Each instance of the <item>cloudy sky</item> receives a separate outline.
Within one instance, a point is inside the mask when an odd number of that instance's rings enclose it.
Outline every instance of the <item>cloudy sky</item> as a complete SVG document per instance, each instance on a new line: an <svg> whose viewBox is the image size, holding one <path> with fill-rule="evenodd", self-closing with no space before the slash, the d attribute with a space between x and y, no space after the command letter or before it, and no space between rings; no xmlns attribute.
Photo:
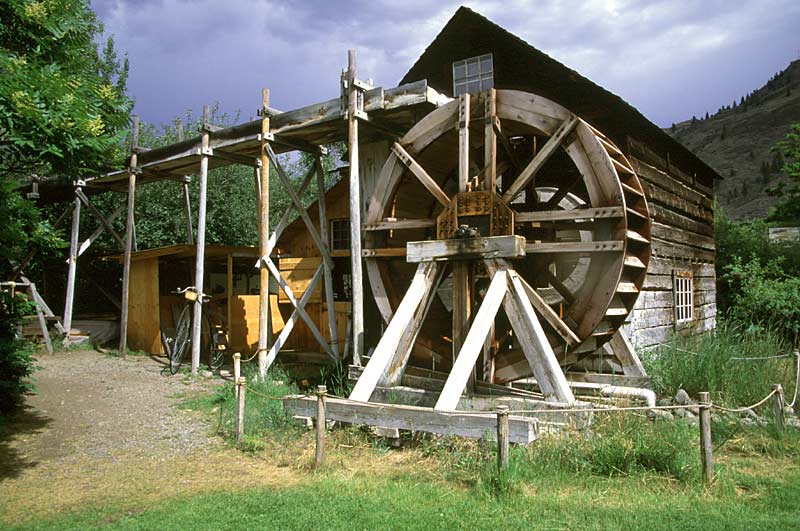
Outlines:
<svg viewBox="0 0 800 531"><path fill-rule="evenodd" d="M91 0L108 33L115 35L118 51L128 53L131 65L129 87L136 104L135 112L149 122L167 122L191 108L197 113L204 103L220 102L223 111L242 111L242 120L252 117L260 104L261 86L271 90L271 106L286 110L338 96L339 71L346 65L348 47L358 50L359 76L386 87L394 87L461 4L468 6L628 101L661 126L713 111L759 86L800 56L800 0L537 0L424 1L420 0L293 0Z"/></svg>

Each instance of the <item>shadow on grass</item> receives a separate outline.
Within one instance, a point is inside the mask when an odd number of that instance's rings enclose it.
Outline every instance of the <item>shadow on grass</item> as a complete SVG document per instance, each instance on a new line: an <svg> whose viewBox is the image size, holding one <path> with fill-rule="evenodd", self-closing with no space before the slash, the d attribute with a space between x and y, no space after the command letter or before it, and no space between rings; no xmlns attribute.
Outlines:
<svg viewBox="0 0 800 531"><path fill-rule="evenodd" d="M30 460L17 448L13 446L14 440L25 435L32 435L41 432L52 422L51 418L29 406L25 406L18 411L6 417L0 418L0 480L17 477L25 470L37 466L39 462Z"/></svg>

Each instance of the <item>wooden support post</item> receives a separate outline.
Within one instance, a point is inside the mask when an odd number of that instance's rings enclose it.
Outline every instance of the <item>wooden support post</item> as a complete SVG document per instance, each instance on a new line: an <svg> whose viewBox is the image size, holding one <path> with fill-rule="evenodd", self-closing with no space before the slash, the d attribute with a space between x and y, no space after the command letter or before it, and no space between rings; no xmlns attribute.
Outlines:
<svg viewBox="0 0 800 531"><path fill-rule="evenodd" d="M486 91L484 122L485 141L484 150L484 189L489 191L495 194L496 188L497 166L497 147L495 127L496 113L496 93L494 87Z"/></svg>
<svg viewBox="0 0 800 531"><path fill-rule="evenodd" d="M191 348L192 348L191 369L192 375L196 375L199 368L201 343L203 300L205 240L208 172L209 157L206 153L209 147L209 105L203 105L203 123L201 135L201 157L200 162L198 215L195 262L195 279L194 286L198 295L194 303L194 311L192 325Z"/></svg>
<svg viewBox="0 0 800 531"><path fill-rule="evenodd" d="M323 463L324 459L325 447L326 417L326 402L327 390L325 385L319 385L317 388L317 402L316 425L316 437L315 460L315 468L319 468Z"/></svg>
<svg viewBox="0 0 800 531"><path fill-rule="evenodd" d="M241 353L238 352L233 355L234 383L235 396L238 400L239 390L238 382L241 376Z"/></svg>
<svg viewBox="0 0 800 531"><path fill-rule="evenodd" d="M76 188L74 204L73 217L68 264L67 286L66 290L64 316L64 328L66 337L68 340L72 322L73 306L77 267L78 248L81 202L78 195L80 188Z"/></svg>
<svg viewBox="0 0 800 531"><path fill-rule="evenodd" d="M361 240L361 205L360 186L358 121L355 114L361 110L359 104L359 93L356 88L356 51L351 49L348 53L347 88L348 104L348 142L349 164L349 195L351 238L351 278L352 294L351 298L352 310L352 348L354 365L360 366L364 350L363 292Z"/></svg>
<svg viewBox="0 0 800 531"><path fill-rule="evenodd" d="M189 183L187 176L182 184L184 213L186 234L186 242L191 245L194 241L193 228L191 214L191 204L189 190ZM182 122L178 117L176 125L178 142L182 142L184 139L184 134Z"/></svg>
<svg viewBox="0 0 800 531"><path fill-rule="evenodd" d="M127 208L126 231L123 264L123 271L120 331L120 341L119 352L123 358L127 352L127 336L129 305L130 264L134 237L134 222L135 198L137 167L137 156L139 125L138 116L133 116L131 143L131 151L128 174L129 178L127 194Z"/></svg>
<svg viewBox="0 0 800 531"><path fill-rule="evenodd" d="M49 354L53 354L53 348L46 321L41 305L39 304L35 284L31 283L28 286L30 296L35 305L37 316L47 351Z"/></svg>
<svg viewBox="0 0 800 531"><path fill-rule="evenodd" d="M708 392L699 392L700 420L700 436L701 456L704 478L706 485L711 486L714 479L714 472L713 455L711 433L711 403Z"/></svg>
<svg viewBox="0 0 800 531"><path fill-rule="evenodd" d="M453 363L461 349L468 330L471 314L472 290L472 271L470 262L452 262L452 355ZM459 97L459 116L458 120L459 142L459 166L458 189L459 193L466 192L469 179L469 148L470 94L465 94ZM467 389L471 392L474 388L475 379L474 375L468 380Z"/></svg>
<svg viewBox="0 0 800 531"><path fill-rule="evenodd" d="M269 227L269 158L267 152L268 145L267 140L270 131L269 90L262 88L261 123L261 144L260 155L261 165L259 169L259 206L260 210L259 225L259 254L262 258L259 264L260 281L259 290L259 320L258 357L259 377L262 381L266 378L267 364L267 353L269 337L269 272L265 261L268 257Z"/></svg>
<svg viewBox="0 0 800 531"><path fill-rule="evenodd" d="M497 419L497 433L498 455L498 469L501 473L508 468L509 460L509 407L505 405L498 405L496 409Z"/></svg>
<svg viewBox="0 0 800 531"><path fill-rule="evenodd" d="M226 275L226 317L225 328L228 339L228 344L232 344L232 332L233 300L233 254L227 254Z"/></svg>
<svg viewBox="0 0 800 531"><path fill-rule="evenodd" d="M329 333L331 348L335 356L339 356L338 332L337 328L332 273L332 269L327 260L323 260L324 272L324 276L325 298L328 311L328 317ZM324 171L321 158L317 157L315 161L316 167L316 176L318 199L318 203L320 226L320 236L326 249L330 250L331 246L328 223L324 181Z"/></svg>
<svg viewBox="0 0 800 531"><path fill-rule="evenodd" d="M236 444L240 445L244 431L245 403L246 382L246 378L242 377L239 377L236 382L238 389L236 396L237 398L237 409L236 432Z"/></svg>
<svg viewBox="0 0 800 531"><path fill-rule="evenodd" d="M773 397L774 401L774 406L775 426L778 431L783 431L785 427L785 423L783 407L783 389L781 384L773 384L772 388L775 393Z"/></svg>

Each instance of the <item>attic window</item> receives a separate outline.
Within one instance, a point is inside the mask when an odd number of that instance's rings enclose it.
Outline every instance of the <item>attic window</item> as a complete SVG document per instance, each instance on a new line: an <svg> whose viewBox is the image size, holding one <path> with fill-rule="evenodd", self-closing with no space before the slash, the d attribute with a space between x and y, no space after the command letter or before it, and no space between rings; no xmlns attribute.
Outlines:
<svg viewBox="0 0 800 531"><path fill-rule="evenodd" d="M691 271L681 271L675 270L673 273L673 280L675 323L676 324L692 321L693 317L693 275Z"/></svg>
<svg viewBox="0 0 800 531"><path fill-rule="evenodd" d="M453 93L454 97L468 93L477 93L494 87L493 71L493 58L492 53L480 56L474 57L459 61L453 62Z"/></svg>

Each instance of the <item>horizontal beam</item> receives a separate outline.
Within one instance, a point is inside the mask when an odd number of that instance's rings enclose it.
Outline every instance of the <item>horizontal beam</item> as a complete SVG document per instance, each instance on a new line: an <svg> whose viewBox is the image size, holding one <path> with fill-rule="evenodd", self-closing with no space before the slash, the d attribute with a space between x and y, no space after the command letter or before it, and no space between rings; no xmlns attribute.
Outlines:
<svg viewBox="0 0 800 531"><path fill-rule="evenodd" d="M326 398L326 419L353 424L375 426L420 432L477 439L483 439L496 433L497 417L495 413L471 413L435 411L429 408L412 406L378 403L355 402L344 399L330 397ZM512 415L509 419L509 428L510 442L517 444L527 445L538 439L538 423L536 419ZM291 415L315 418L317 409L316 398L299 395L283 397L284 410Z"/></svg>
<svg viewBox="0 0 800 531"><path fill-rule="evenodd" d="M624 241L611 240L607 241L571 242L559 242L527 243L525 247L526 254L543 253L581 253L604 252L622 252L624 249Z"/></svg>
<svg viewBox="0 0 800 531"><path fill-rule="evenodd" d="M485 258L513 258L525 255L525 238L518 235L511 235L507 236L496 236L456 239L407 242L407 262L415 262Z"/></svg>
<svg viewBox="0 0 800 531"><path fill-rule="evenodd" d="M558 210L531 212L520 212L515 214L515 222L536 222L559 221L569 221L588 220L602 218L620 218L624 217L624 207L615 206L613 207L592 208L584 209Z"/></svg>
<svg viewBox="0 0 800 531"><path fill-rule="evenodd" d="M395 230L410 229L431 228L436 226L436 221L431 219L401 219L387 218L376 223L364 225L364 231L376 231Z"/></svg>

